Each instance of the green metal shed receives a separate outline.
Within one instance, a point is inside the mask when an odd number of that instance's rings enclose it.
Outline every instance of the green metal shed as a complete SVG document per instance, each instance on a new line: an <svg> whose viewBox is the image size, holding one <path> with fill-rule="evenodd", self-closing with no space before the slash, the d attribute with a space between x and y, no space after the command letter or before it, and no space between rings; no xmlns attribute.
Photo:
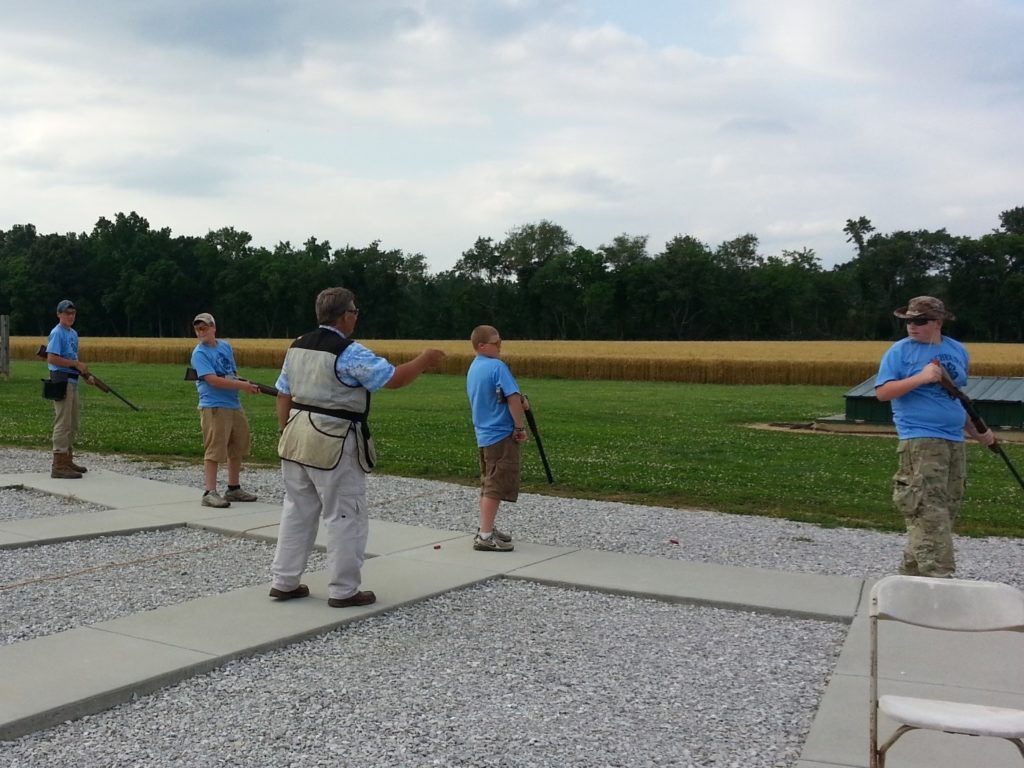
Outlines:
<svg viewBox="0 0 1024 768"><path fill-rule="evenodd" d="M969 377L966 385L962 390L974 403L980 415L993 428L1024 429L1024 377ZM874 394L875 377L873 376L845 393L845 421L885 424L892 423L891 403L878 401Z"/></svg>

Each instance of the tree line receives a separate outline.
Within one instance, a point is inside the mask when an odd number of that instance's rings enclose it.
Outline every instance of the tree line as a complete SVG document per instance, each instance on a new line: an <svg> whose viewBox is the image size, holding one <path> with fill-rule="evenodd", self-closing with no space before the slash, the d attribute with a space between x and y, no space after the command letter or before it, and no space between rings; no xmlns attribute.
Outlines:
<svg viewBox="0 0 1024 768"><path fill-rule="evenodd" d="M647 237L623 234L594 250L577 245L565 229L547 220L514 227L503 240L479 237L451 269L431 275L422 255L381 249L380 243L336 248L311 236L299 249L284 241L272 249L253 245L251 234L228 227L199 236L174 236L168 228L155 229L137 212L99 219L91 233L39 234L31 223L0 230L0 314L10 314L13 335L45 335L53 325L56 301L72 297L79 309L78 330L85 336L190 337L192 316L203 310L215 314L225 337L287 338L299 335L314 324L313 301L321 288L339 284L354 290L361 308L359 335L365 338L463 339L479 323L495 324L510 339L735 340L890 339L900 332L891 311L915 295L941 296L958 316L952 335L967 341L1020 342L1024 339L1024 206L1000 213L998 229L977 238L950 235L945 229L878 233L867 217L847 220L844 231L851 246L851 260L826 270L810 248L763 256L757 236L747 233L713 247L689 235L674 236L659 253L650 253Z"/></svg>

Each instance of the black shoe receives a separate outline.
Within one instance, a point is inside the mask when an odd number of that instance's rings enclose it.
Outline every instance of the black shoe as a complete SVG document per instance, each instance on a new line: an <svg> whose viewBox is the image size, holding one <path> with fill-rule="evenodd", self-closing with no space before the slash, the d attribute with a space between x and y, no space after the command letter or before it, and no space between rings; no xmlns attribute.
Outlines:
<svg viewBox="0 0 1024 768"><path fill-rule="evenodd" d="M307 585L301 584L292 591L283 591L276 588L270 588L269 596L281 601L308 597L310 593Z"/></svg>
<svg viewBox="0 0 1024 768"><path fill-rule="evenodd" d="M362 606L373 604L376 600L376 594L372 591L359 591L350 597L342 599L334 598L329 598L328 605L335 608Z"/></svg>

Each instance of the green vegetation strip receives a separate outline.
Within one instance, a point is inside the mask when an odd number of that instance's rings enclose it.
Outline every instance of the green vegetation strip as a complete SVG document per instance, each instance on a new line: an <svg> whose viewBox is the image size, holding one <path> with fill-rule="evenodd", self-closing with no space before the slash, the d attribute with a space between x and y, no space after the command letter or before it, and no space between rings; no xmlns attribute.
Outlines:
<svg viewBox="0 0 1024 768"><path fill-rule="evenodd" d="M896 467L895 439L852 435L751 429L753 423L804 422L842 412L844 387L713 385L638 382L520 379L524 390L530 397L557 484L547 486L534 444L524 446L524 491L786 518L829 526L852 526L888 530L903 529L889 501L890 479ZM201 460L202 448L194 385L183 380L185 366L104 364L95 367L99 376L142 409L136 414L115 398L88 387L84 388L82 433L78 451ZM476 484L477 462L463 377L427 375L407 389L375 393L371 420L380 457L378 472ZM969 449L969 483L958 531L972 535L1024 536L1024 494L997 456L972 444ZM42 363L14 361L10 379L0 381L0 444L48 450L53 408L41 396ZM277 436L273 397L244 394L243 400L253 431L253 464L275 464ZM277 370L244 368L240 375L273 385ZM1005 447L1015 464L1024 468L1024 448L1014 444Z"/></svg>

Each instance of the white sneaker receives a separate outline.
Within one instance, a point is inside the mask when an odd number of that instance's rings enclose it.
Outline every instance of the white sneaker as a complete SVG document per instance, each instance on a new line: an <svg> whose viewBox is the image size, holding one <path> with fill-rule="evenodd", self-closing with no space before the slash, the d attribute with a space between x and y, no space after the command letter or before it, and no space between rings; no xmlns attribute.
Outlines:
<svg viewBox="0 0 1024 768"><path fill-rule="evenodd" d="M221 508L225 508L230 507L230 502L226 500L215 491L211 491L202 497L201 505L206 507Z"/></svg>

